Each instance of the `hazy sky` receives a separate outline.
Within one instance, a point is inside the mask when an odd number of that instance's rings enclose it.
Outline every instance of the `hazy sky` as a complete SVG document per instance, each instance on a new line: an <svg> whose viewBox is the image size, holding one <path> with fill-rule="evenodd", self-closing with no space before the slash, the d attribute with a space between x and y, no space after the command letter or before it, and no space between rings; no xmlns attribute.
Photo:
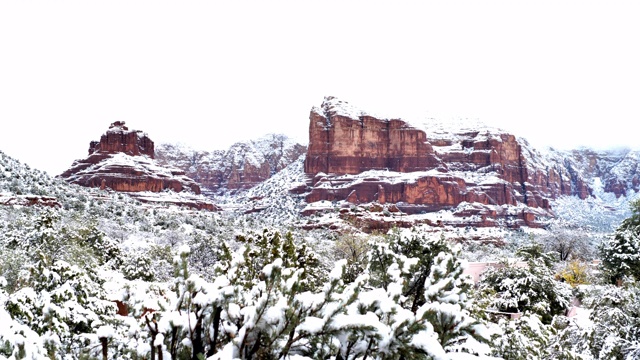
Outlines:
<svg viewBox="0 0 640 360"><path fill-rule="evenodd" d="M327 95L335 95L361 108L393 116L477 119L509 130L535 144L565 148L579 146L637 146L640 126L640 5L635 1L309 1L29 1L0 1L0 150L54 176L68 167L74 159L85 157L91 140L97 140L113 121L126 121L129 127L146 131L154 142L181 142L202 150L227 148L231 143L277 131L307 142L309 110Z"/></svg>

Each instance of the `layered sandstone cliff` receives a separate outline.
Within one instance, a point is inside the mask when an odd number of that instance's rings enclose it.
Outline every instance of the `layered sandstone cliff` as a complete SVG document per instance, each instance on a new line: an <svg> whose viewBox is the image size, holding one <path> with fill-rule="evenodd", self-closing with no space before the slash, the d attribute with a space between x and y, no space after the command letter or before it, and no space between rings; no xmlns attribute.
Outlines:
<svg viewBox="0 0 640 360"><path fill-rule="evenodd" d="M398 119L382 119L360 111L334 97L326 97L321 107L313 108L310 115L309 147L305 163L305 173L310 177L308 203L323 200L334 201L396 203L406 212L428 212L455 208L464 203L472 203L486 205L476 212L488 217L511 213L497 208L502 206L521 207L524 214L530 209L550 210L550 200L561 195L577 195L583 198L589 195L591 190L579 179L574 179L564 167L545 162L527 143L504 131L484 127L445 129L441 125L409 123ZM525 215L520 216L526 225L534 225L534 217Z"/></svg>
<svg viewBox="0 0 640 360"><path fill-rule="evenodd" d="M91 142L87 158L75 161L69 169L60 175L65 181L87 187L98 187L115 191L133 193L149 192L158 193L168 190L179 193L196 195L200 194L200 186L181 170L160 166L154 159L154 143L145 133L135 130L130 130L126 127L124 122L114 122L100 140ZM212 210L216 209L214 205L201 199L177 199L170 198L167 202ZM161 202L165 200L146 195L138 196L138 200L156 201Z"/></svg>
<svg viewBox="0 0 640 360"><path fill-rule="evenodd" d="M350 105L332 97L327 97L320 108L313 108L310 115L309 146L305 163L305 172L309 174L325 173L346 174L357 174L367 170L380 169L402 172L422 171L437 167L439 162L434 153L433 148L427 140L425 132L414 128L403 121L395 119L379 119L354 109Z"/></svg>

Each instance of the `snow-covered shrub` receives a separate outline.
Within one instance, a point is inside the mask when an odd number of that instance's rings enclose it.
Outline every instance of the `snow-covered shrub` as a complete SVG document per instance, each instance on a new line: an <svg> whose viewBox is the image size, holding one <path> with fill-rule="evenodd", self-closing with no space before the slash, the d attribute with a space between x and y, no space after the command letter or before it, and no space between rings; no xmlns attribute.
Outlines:
<svg viewBox="0 0 640 360"><path fill-rule="evenodd" d="M97 228L97 221L90 219L85 219L79 214L58 209L44 208L36 208L20 211L20 217L9 228L7 233L0 236L0 240L7 248L15 250L17 254L21 253L32 258L34 254L42 254L50 261L62 260L71 264L90 267L108 263L112 269L120 265L120 250L117 243L109 238Z"/></svg>
<svg viewBox="0 0 640 360"><path fill-rule="evenodd" d="M340 263L336 273L320 292L311 292L305 289L312 287L304 273L315 270L312 262L303 262L310 258L303 246L295 245L290 236L281 237L278 232L266 231L261 234L241 236L246 244L233 253L225 246L221 261L216 267L218 276L211 283L188 271L188 261L191 251L187 246L181 247L175 262L176 268L174 295L166 306L143 316L144 343L150 344L146 349L142 348L139 354L154 356L161 353L167 357L224 356L231 355L238 358L268 358L326 350L335 347L332 335L340 331L339 327L332 325L337 315L343 312L345 306L354 301L355 285L346 294L340 278L344 264ZM318 321L325 321L324 325L318 327ZM281 256L288 256L285 261Z"/></svg>
<svg viewBox="0 0 640 360"><path fill-rule="evenodd" d="M34 331L27 325L13 319L6 309L6 302L8 297L2 288L6 284L6 280L0 276L0 358L5 359L48 359L46 350L43 346L43 341L39 334Z"/></svg>
<svg viewBox="0 0 640 360"><path fill-rule="evenodd" d="M132 254L131 258L143 257L148 257L153 265L150 275L157 281L172 281L174 274L174 266L173 257L174 249L167 245L150 245L146 252L140 249L141 253Z"/></svg>
<svg viewBox="0 0 640 360"><path fill-rule="evenodd" d="M516 359L520 360L548 358L548 345L550 341L551 332L547 326L543 324L538 316L534 314L529 314L514 320L500 319L499 324L501 329L501 333L495 336L495 342L492 355L506 359Z"/></svg>
<svg viewBox="0 0 640 360"><path fill-rule="evenodd" d="M78 227L77 233L78 241L90 248L95 255L100 265L108 264L108 267L115 268L121 266L122 260L122 253L116 241L110 238L102 231L97 228L97 221L91 220L85 225Z"/></svg>
<svg viewBox="0 0 640 360"><path fill-rule="evenodd" d="M77 354L85 348L87 336L95 331L98 326L113 320L116 311L114 303L106 300L98 277L89 270L83 270L78 267L59 260L52 264L48 263L44 256L35 266L31 267L28 278L24 280L25 286L9 296L6 303L6 309L13 319L35 331L42 338L49 355L62 358L63 354Z"/></svg>
<svg viewBox="0 0 640 360"><path fill-rule="evenodd" d="M351 233L346 233L338 236L334 244L334 251L336 259L340 260L344 259L347 260L346 270L344 274L344 281L349 282L354 281L358 276L362 274L366 266L366 254L369 249L368 243L369 241L368 236L364 236L363 234Z"/></svg>
<svg viewBox="0 0 640 360"><path fill-rule="evenodd" d="M136 252L133 252L124 256L120 270L126 279L133 280L138 279L146 281L154 281L154 275L152 261L148 254Z"/></svg>
<svg viewBox="0 0 640 360"><path fill-rule="evenodd" d="M28 255L21 251L17 251L14 249L10 249L0 245L0 275L4 280L5 283L3 287L6 291L10 293L20 286L19 281L21 274L25 271L24 266L28 261Z"/></svg>
<svg viewBox="0 0 640 360"><path fill-rule="evenodd" d="M548 232L538 239L543 245L546 251L556 254L558 261L568 261L574 259L589 260L593 258L595 248L592 244L593 240L589 234L593 232L589 229L572 226L560 221L556 221L548 228Z"/></svg>
<svg viewBox="0 0 640 360"><path fill-rule="evenodd" d="M591 310L590 319L593 323L592 331L589 335L589 346L592 356L599 359L626 359L638 358L629 356L640 348L640 287L636 284L630 284L626 287L617 287L609 285L595 291L585 303Z"/></svg>
<svg viewBox="0 0 640 360"><path fill-rule="evenodd" d="M295 243L292 232L287 232L284 236L278 231L270 229L264 229L262 233L252 232L236 236L237 242L247 245L244 248L245 253L243 256L248 260L244 269L241 269L242 273L241 278L247 281L247 285L254 284L257 280L261 271L267 265L278 259L282 259L284 268L292 268L301 270L300 277L300 281L305 290L315 289L323 283L325 278L324 274L320 271L316 271L320 264L317 258L314 254L304 242ZM229 266L229 255L223 256L221 261L225 266ZM228 250L223 249L223 253Z"/></svg>
<svg viewBox="0 0 640 360"><path fill-rule="evenodd" d="M412 266L410 274L405 280L403 294L406 300L403 306L414 312L426 302L424 293L426 281L430 274L436 258L441 252L459 255L459 249L453 249L444 237L429 236L420 233L415 230L409 231L401 231L397 230L390 233L388 239L375 240L370 243L371 248L366 257L371 278L372 285L385 288L391 279L386 270L393 264L397 263L402 267L406 261L412 261Z"/></svg>
<svg viewBox="0 0 640 360"><path fill-rule="evenodd" d="M489 354L490 350L487 344L491 334L485 326L470 314L469 281L462 276L462 265L451 248L430 257L431 269L427 272L422 289L424 302L412 312L415 297L410 298L402 292L411 288L414 271L421 260L395 254L382 242L371 247L387 257L389 266L383 273L378 263L367 269L352 282L343 282L346 260L338 261L330 274L316 274L321 270L303 244L296 243L290 235L281 236L276 230L237 236L242 245L235 253L224 244L213 282L209 282L189 270L188 259L192 252L188 247L182 246L175 261L176 272L172 294L166 294L167 303L142 316L140 342L139 356L161 355L174 358L204 356L215 359L238 358L317 358L338 357L349 359L369 357L381 359L432 357L446 358L448 353L465 352L468 356ZM366 255L373 260L373 252ZM442 245L439 239L433 243Z"/></svg>
<svg viewBox="0 0 640 360"><path fill-rule="evenodd" d="M464 268L461 261L455 256L459 253L455 249L452 253L440 252L435 259L428 278L425 283L425 293L426 303L417 310L423 312L425 319L432 325L440 343L446 352L465 352L480 355L484 355L490 348L486 344L491 334L486 326L479 319L475 319L470 312L472 301L469 295L473 283L467 276L463 275Z"/></svg>
<svg viewBox="0 0 640 360"><path fill-rule="evenodd" d="M486 294L493 294L492 306L500 311L513 313L522 312L530 312L541 316L543 323L550 324L555 315L564 314L569 307L572 296L570 288L567 284L555 280L553 270L553 256L542 251L542 246L536 243L520 248L516 254L528 264L524 268L505 260L500 268L491 268L484 273L480 285L480 290Z"/></svg>
<svg viewBox="0 0 640 360"><path fill-rule="evenodd" d="M638 359L640 344L640 288L635 284L628 284L624 287L618 287L611 285L588 287L583 295L583 307L582 314L573 318L558 317L553 324L553 329L555 333L549 346L549 353L551 358L608 359Z"/></svg>
<svg viewBox="0 0 640 360"><path fill-rule="evenodd" d="M190 266L197 272L203 276L209 278L214 276L214 271L215 266L219 261L222 254L222 244L225 242L207 233L195 232L190 238L188 244L192 251L189 260Z"/></svg>

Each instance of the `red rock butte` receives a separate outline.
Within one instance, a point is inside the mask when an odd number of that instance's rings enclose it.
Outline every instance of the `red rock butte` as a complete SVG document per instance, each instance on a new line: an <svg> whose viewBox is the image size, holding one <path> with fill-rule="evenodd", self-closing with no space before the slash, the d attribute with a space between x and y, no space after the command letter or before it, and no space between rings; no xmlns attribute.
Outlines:
<svg viewBox="0 0 640 360"><path fill-rule="evenodd" d="M91 141L89 149L89 156L85 159L75 161L69 169L59 176L65 180L81 186L107 188L120 192L161 192L165 190L170 190L177 193L183 192L200 195L200 187L181 170L159 166L154 159L154 142L142 131L128 129L124 122L117 121L111 124L106 133L101 136L100 141ZM215 206L210 203L197 201L193 203L188 201L179 205L215 210ZM139 200L145 200L139 196Z"/></svg>
<svg viewBox="0 0 640 360"><path fill-rule="evenodd" d="M501 130L482 128L477 129L429 130L429 123L421 129L401 119L382 119L355 109L350 105L333 97L326 97L321 107L314 107L310 112L309 145L304 168L309 178L310 193L306 196L307 202L344 200L354 203L398 203L407 212L435 211L454 208L464 202L489 206L465 215L482 215L486 226L492 226L492 220L503 215L519 217L525 225L535 226L535 216L526 208L550 211L549 200L561 195L577 195L585 199L591 191L581 180L573 179L564 167L548 166L525 141ZM525 205L517 215L498 207L503 205L514 206Z"/></svg>

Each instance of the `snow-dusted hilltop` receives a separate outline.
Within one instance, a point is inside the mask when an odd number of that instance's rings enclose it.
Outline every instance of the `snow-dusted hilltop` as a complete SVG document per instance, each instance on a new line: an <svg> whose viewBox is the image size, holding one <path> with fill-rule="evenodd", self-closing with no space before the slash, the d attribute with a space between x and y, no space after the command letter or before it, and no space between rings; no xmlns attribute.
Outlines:
<svg viewBox="0 0 640 360"><path fill-rule="evenodd" d="M261 183L293 162L306 152L306 147L296 142L284 135L276 134L270 134L258 139L236 143L227 150L207 151L197 151L184 146L169 144L160 144L156 150L156 158L160 164L179 168L201 185L204 191L217 192L223 192L227 190L247 189Z"/></svg>
<svg viewBox="0 0 640 360"><path fill-rule="evenodd" d="M135 193L139 200L151 202L151 201L168 202L213 210L214 206L203 198L193 197L200 194L200 186L181 170L159 165L154 158L154 143L141 131L128 129L123 122L114 122L100 140L90 142L89 154L87 158L75 161L69 169L59 176L67 182L89 187L96 187L122 192ZM169 189L173 194L165 193L165 196L153 195ZM177 198L175 193L182 193Z"/></svg>

